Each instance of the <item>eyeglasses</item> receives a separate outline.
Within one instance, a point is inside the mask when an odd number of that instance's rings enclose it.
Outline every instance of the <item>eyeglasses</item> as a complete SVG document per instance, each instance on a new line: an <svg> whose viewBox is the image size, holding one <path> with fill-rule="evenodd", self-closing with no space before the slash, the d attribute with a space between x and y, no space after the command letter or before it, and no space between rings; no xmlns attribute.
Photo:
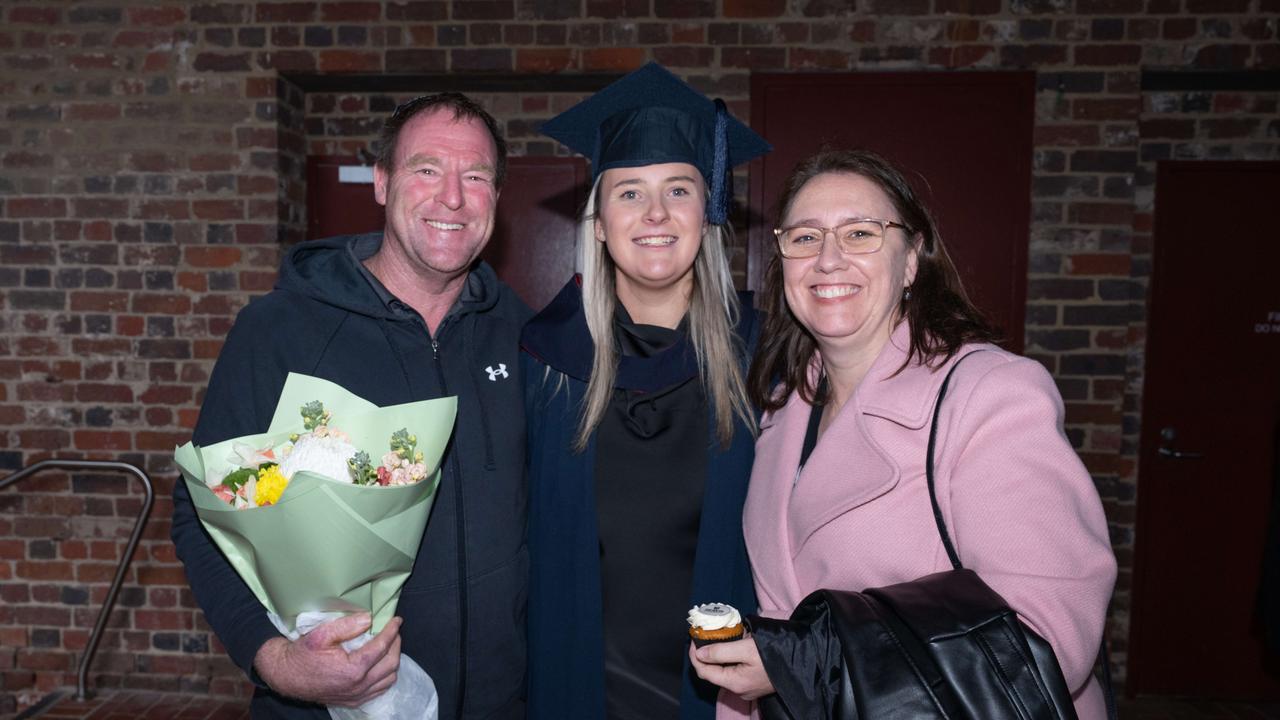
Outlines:
<svg viewBox="0 0 1280 720"><path fill-rule="evenodd" d="M888 228L895 227L910 232L909 227L897 222L878 219L864 218L842 224L834 228L807 226L796 226L774 229L780 251L786 259L799 259L817 256L821 254L827 233L833 234L842 253L851 255L875 253L881 249Z"/></svg>

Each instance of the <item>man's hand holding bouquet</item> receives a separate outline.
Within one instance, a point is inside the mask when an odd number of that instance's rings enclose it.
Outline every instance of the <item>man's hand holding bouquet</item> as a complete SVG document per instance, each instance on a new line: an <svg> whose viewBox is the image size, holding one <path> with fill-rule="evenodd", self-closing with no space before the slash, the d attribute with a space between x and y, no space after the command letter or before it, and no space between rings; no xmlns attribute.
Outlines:
<svg viewBox="0 0 1280 720"><path fill-rule="evenodd" d="M399 655L399 637L385 642L374 637L390 623L398 627L395 610L401 588L412 569L440 479L440 461L453 428L457 400L452 397L380 408L323 379L290 373L267 432L200 447L187 443L174 453L203 526L285 635L329 654L343 652L357 660L361 653L386 654L373 675L390 678L386 665L400 660L395 686L383 694L375 683L360 696L331 696L329 713L336 718L435 718L435 685L410 657ZM265 648L274 663L305 662L307 654L288 653L288 646ZM327 651L329 638L353 636L368 614L368 632ZM356 710L340 707L379 694ZM307 668L297 666L291 676L306 677Z"/></svg>

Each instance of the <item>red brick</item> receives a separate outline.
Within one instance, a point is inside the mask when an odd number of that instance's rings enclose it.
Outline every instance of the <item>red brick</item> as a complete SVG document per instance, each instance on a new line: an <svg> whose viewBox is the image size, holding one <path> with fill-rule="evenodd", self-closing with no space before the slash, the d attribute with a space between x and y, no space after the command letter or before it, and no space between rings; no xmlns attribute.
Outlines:
<svg viewBox="0 0 1280 720"><path fill-rule="evenodd" d="M65 111L65 118L69 120L80 120L95 121L120 119L121 113L121 106L113 103L73 103L68 105Z"/></svg>
<svg viewBox="0 0 1280 720"><path fill-rule="evenodd" d="M313 20L316 14L316 2L259 2L256 7L255 17L257 22L301 22Z"/></svg>
<svg viewBox="0 0 1280 720"><path fill-rule="evenodd" d="M781 47L726 47L721 49L721 66L727 68L745 68L761 70L783 69L786 65L786 49Z"/></svg>
<svg viewBox="0 0 1280 720"><path fill-rule="evenodd" d="M1187 0L1186 5L1187 12L1199 14L1239 14L1248 12L1250 0Z"/></svg>
<svg viewBox="0 0 1280 720"><path fill-rule="evenodd" d="M822 50L794 47L790 49L789 60L789 69L795 70L808 69L837 70L847 70L851 61L848 52L838 50Z"/></svg>
<svg viewBox="0 0 1280 720"><path fill-rule="evenodd" d="M1072 118L1086 120L1132 120L1138 117L1141 106L1140 98L1136 97L1128 98L1111 98L1103 99L1081 98L1075 99L1072 103Z"/></svg>
<svg viewBox="0 0 1280 720"><path fill-rule="evenodd" d="M41 560L33 562L27 561L19 561L15 563L15 574L17 578L36 580L72 580L74 576L72 563L64 561Z"/></svg>
<svg viewBox="0 0 1280 720"><path fill-rule="evenodd" d="M193 343L193 357L200 359L213 359L218 357L223 344L223 340L195 340Z"/></svg>
<svg viewBox="0 0 1280 720"><path fill-rule="evenodd" d="M317 63L315 54L309 51L297 50L282 50L263 53L259 53L257 57L257 65L263 69L272 69L284 72L310 72L316 69Z"/></svg>
<svg viewBox="0 0 1280 720"><path fill-rule="evenodd" d="M15 426L24 422L26 417L26 411L24 407L19 405L0 405L0 426Z"/></svg>
<svg viewBox="0 0 1280 720"><path fill-rule="evenodd" d="M163 72L169 69L174 54L166 51L159 51L148 53L143 63L142 70L145 73L156 73Z"/></svg>
<svg viewBox="0 0 1280 720"><path fill-rule="evenodd" d="M1070 274L1096 276L1100 275L1117 276L1129 276L1131 269L1131 257L1127 254L1100 254L1078 254L1069 256L1070 266Z"/></svg>
<svg viewBox="0 0 1280 720"><path fill-rule="evenodd" d="M72 340L72 351L81 356L132 356L132 343L126 339L98 339L76 338ZM119 327L121 318L117 318L117 327Z"/></svg>
<svg viewBox="0 0 1280 720"><path fill-rule="evenodd" d="M99 450L128 451L132 449L132 440L128 431L76 430L75 435L75 445L78 449L87 450Z"/></svg>
<svg viewBox="0 0 1280 720"><path fill-rule="evenodd" d="M646 52L643 48L629 47L614 47L612 48L587 48L582 51L582 65L584 70L607 70L628 71L639 67L644 64L647 59Z"/></svg>
<svg viewBox="0 0 1280 720"><path fill-rule="evenodd" d="M1219 44L1202 47L1196 54L1193 64L1196 68L1211 69L1242 69L1248 64L1252 49L1251 45L1231 45Z"/></svg>
<svg viewBox="0 0 1280 720"><path fill-rule="evenodd" d="M1121 45L1079 45L1074 48L1075 65L1080 66L1117 66L1136 65L1140 62L1142 54L1142 46L1134 44L1123 44Z"/></svg>
<svg viewBox="0 0 1280 720"><path fill-rule="evenodd" d="M17 400L25 402L72 402L74 398L74 387L64 383L30 382L18 384L17 389Z"/></svg>
<svg viewBox="0 0 1280 720"><path fill-rule="evenodd" d="M253 244L276 243L278 235L278 228L274 225L247 223L240 223L235 226L235 240L237 244ZM274 218L275 201L269 201L262 203L254 201L252 205L260 205L267 208L271 208L272 213L269 217ZM249 262L256 262L251 258Z"/></svg>
<svg viewBox="0 0 1280 720"><path fill-rule="evenodd" d="M135 294L132 299L132 312L146 314L159 314L181 316L190 311L191 303L190 297L184 294Z"/></svg>
<svg viewBox="0 0 1280 720"><path fill-rule="evenodd" d="M172 452L175 447L189 441L191 437L186 433L147 431L137 431L135 440L138 450L147 450Z"/></svg>
<svg viewBox="0 0 1280 720"><path fill-rule="evenodd" d="M512 0L468 0L464 2L452 2L453 20L497 20L512 19L514 15L514 4Z"/></svg>
<svg viewBox="0 0 1280 720"><path fill-rule="evenodd" d="M128 293L107 291L73 291L70 295L70 310L74 312L122 312L127 310L128 304Z"/></svg>
<svg viewBox="0 0 1280 720"><path fill-rule="evenodd" d="M73 656L60 649L50 650L39 650L28 648L18 651L16 661L17 667L28 670L43 671L57 671L68 672L74 667Z"/></svg>
<svg viewBox="0 0 1280 720"><path fill-rule="evenodd" d="M20 6L11 8L8 13L7 22L17 24L30 24L53 25L58 24L60 11L57 7L42 7Z"/></svg>
<svg viewBox="0 0 1280 720"><path fill-rule="evenodd" d="M254 99L269 98L275 98L277 94L276 90L277 82L276 78L272 77L250 77L245 79L245 97Z"/></svg>
<svg viewBox="0 0 1280 720"><path fill-rule="evenodd" d="M1128 329L1108 329L1095 332L1093 346L1108 349L1125 349L1131 345ZM1099 394L1099 387L1104 382L1100 380L1094 380L1096 398ZM1123 390L1123 381L1115 381L1121 390ZM1116 399L1122 397L1123 393L1119 392L1115 394Z"/></svg>
<svg viewBox="0 0 1280 720"><path fill-rule="evenodd" d="M659 18L711 18L716 16L714 0L654 0L654 15Z"/></svg>
<svg viewBox="0 0 1280 720"><path fill-rule="evenodd" d="M19 560L26 558L26 543L20 540L12 539L0 539L0 560Z"/></svg>
<svg viewBox="0 0 1280 720"><path fill-rule="evenodd" d="M746 18L777 17L786 13L787 0L723 0L723 16L733 18Z"/></svg>
<svg viewBox="0 0 1280 720"><path fill-rule="evenodd" d="M1097 403L1065 403L1065 423L1070 424L1110 424L1118 422L1120 414L1118 409L1114 404L1108 403L1103 404Z"/></svg>
<svg viewBox="0 0 1280 720"><path fill-rule="evenodd" d="M190 170L200 172L226 172L236 167L239 162L239 156L228 153L201 153L189 157L188 166Z"/></svg>
<svg viewBox="0 0 1280 720"><path fill-rule="evenodd" d="M577 50L567 48L545 49L529 49L524 48L516 50L515 67L517 72L548 73L577 68Z"/></svg>
<svg viewBox="0 0 1280 720"><path fill-rule="evenodd" d="M705 25L700 23L678 23L672 25L671 29L672 35L672 42L678 44L700 44L705 43L706 39Z"/></svg>
<svg viewBox="0 0 1280 720"><path fill-rule="evenodd" d="M89 70L111 70L118 69L121 59L119 55L108 53L82 53L69 56L67 63L74 70L80 71Z"/></svg>
<svg viewBox="0 0 1280 720"><path fill-rule="evenodd" d="M138 209L139 218L150 220L184 220L189 218L190 214L188 202L184 200L155 200L140 202Z"/></svg>
<svg viewBox="0 0 1280 720"><path fill-rule="evenodd" d="M994 52L994 48L986 45L958 45L960 46L930 48L928 62L933 65L938 65L949 68L971 67L984 61Z"/></svg>
<svg viewBox="0 0 1280 720"><path fill-rule="evenodd" d="M238 305L226 294L209 294L199 299L193 304L192 313L199 315L232 315L236 310Z"/></svg>
<svg viewBox="0 0 1280 720"><path fill-rule="evenodd" d="M944 36L947 43L969 43L978 41L981 37L982 23L975 19L967 19L963 20L951 20L946 23Z"/></svg>
<svg viewBox="0 0 1280 720"><path fill-rule="evenodd" d="M704 68L712 65L714 58L714 48L702 46L681 46L664 45L653 48L653 60L667 67L675 67Z"/></svg>
<svg viewBox="0 0 1280 720"><path fill-rule="evenodd" d="M128 385L95 383L78 383L76 387L76 397L78 402L91 403L130 403L134 401L134 395L132 390Z"/></svg>
<svg viewBox="0 0 1280 720"><path fill-rule="evenodd" d="M102 583L109 582L114 576L116 569L115 563L92 563L82 562L75 565L75 578L78 582L85 583Z"/></svg>
<svg viewBox="0 0 1280 720"><path fill-rule="evenodd" d="M243 271L238 275L240 289L247 292L264 292L269 291L273 287L277 277L277 273L273 271Z"/></svg>
<svg viewBox="0 0 1280 720"><path fill-rule="evenodd" d="M76 218L125 218L129 216L129 205L128 200L115 198L103 198L82 197L73 199L73 213Z"/></svg>
<svg viewBox="0 0 1280 720"><path fill-rule="evenodd" d="M82 222L78 221L55 221L54 226L54 239L58 241L75 241L80 239Z"/></svg>
<svg viewBox="0 0 1280 720"><path fill-rule="evenodd" d="M152 385L139 397L139 401L145 404L164 405L172 406L191 402L193 395L191 387L183 385Z"/></svg>
<svg viewBox="0 0 1280 720"><path fill-rule="evenodd" d="M43 197L18 197L7 200L5 204L5 216L12 218L24 218L65 217L67 213L67 206L65 198Z"/></svg>
<svg viewBox="0 0 1280 720"><path fill-rule="evenodd" d="M52 168L54 159L51 154L39 153L34 153L23 151L6 153L3 159L3 166L7 168Z"/></svg>
<svg viewBox="0 0 1280 720"><path fill-rule="evenodd" d="M1178 40L1192 38L1198 31L1198 23L1196 19L1192 18L1179 17L1177 18L1168 18L1163 21L1162 35L1164 39Z"/></svg>
<svg viewBox="0 0 1280 720"><path fill-rule="evenodd" d="M935 13L942 13L964 15L985 15L997 13L1001 8L1001 0L935 0Z"/></svg>
<svg viewBox="0 0 1280 720"><path fill-rule="evenodd" d="M237 177L237 193L241 195L270 194L274 196L278 190L276 177L272 176L254 176L242 175Z"/></svg>
<svg viewBox="0 0 1280 720"><path fill-rule="evenodd" d="M171 6L159 6L157 7L137 7L128 9L129 21L134 25L167 27L179 24L186 20L186 13L183 8Z"/></svg>
<svg viewBox="0 0 1280 720"><path fill-rule="evenodd" d="M334 2L330 1L321 4L321 20L325 22L365 22L376 21L381 18L381 4L376 2Z"/></svg>
<svg viewBox="0 0 1280 720"><path fill-rule="evenodd" d="M129 157L129 167L134 170L145 172L167 172L179 169L176 156L173 152L153 151L133 152Z"/></svg>
<svg viewBox="0 0 1280 720"><path fill-rule="evenodd" d="M195 218L207 220L235 220L244 218L244 203L240 200L194 200L192 204L193 214Z"/></svg>
<svg viewBox="0 0 1280 720"><path fill-rule="evenodd" d="M1132 222L1133 210L1132 204L1122 203L1073 203L1069 205L1068 220L1070 223L1128 225Z"/></svg>
<svg viewBox="0 0 1280 720"><path fill-rule="evenodd" d="M1203 135L1211 139L1245 139L1255 136L1261 128L1261 119L1240 117L1238 118L1207 118L1200 121L1200 125Z"/></svg>
<svg viewBox="0 0 1280 720"><path fill-rule="evenodd" d="M1143 118L1139 123L1140 135L1144 140L1167 139L1189 139L1195 136L1195 121L1191 119L1175 118L1155 118Z"/></svg>
<svg viewBox="0 0 1280 720"><path fill-rule="evenodd" d="M141 565L136 568L137 584L148 586L162 585L187 586L187 580L182 567L161 567ZM174 445L170 445L166 450L172 452ZM189 435L183 442L190 440Z"/></svg>
<svg viewBox="0 0 1280 720"><path fill-rule="evenodd" d="M1079 0L1076 12L1081 14L1100 15L1135 14L1143 12L1143 0Z"/></svg>
<svg viewBox="0 0 1280 720"><path fill-rule="evenodd" d="M375 52L361 52L345 50L327 50L319 53L319 69L323 72L343 72L378 71L382 69L382 54Z"/></svg>

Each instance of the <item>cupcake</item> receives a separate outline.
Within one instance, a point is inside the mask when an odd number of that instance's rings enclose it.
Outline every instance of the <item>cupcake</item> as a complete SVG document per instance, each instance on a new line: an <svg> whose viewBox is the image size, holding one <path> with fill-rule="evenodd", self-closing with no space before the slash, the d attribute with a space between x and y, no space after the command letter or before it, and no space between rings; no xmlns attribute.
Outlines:
<svg viewBox="0 0 1280 720"><path fill-rule="evenodd" d="M696 646L701 647L707 644L741 639L745 633L739 612L732 606L722 603L709 603L695 606L688 612L689 634Z"/></svg>

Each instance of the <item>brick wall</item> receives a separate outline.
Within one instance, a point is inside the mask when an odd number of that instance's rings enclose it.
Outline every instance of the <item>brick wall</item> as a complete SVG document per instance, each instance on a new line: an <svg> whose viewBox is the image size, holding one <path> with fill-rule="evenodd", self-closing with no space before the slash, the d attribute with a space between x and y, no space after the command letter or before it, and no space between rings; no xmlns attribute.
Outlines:
<svg viewBox="0 0 1280 720"><path fill-rule="evenodd" d="M576 96L541 92L536 80L549 74L618 73L657 59L746 115L751 71L1033 69L1039 72L1028 280L1027 351L1052 370L1067 401L1069 430L1105 500L1122 571L1113 609L1112 638L1122 671L1127 632L1146 285L1150 266L1154 163L1166 157L1280 158L1277 92L1142 92L1142 72L1153 70L1280 70L1280 0L558 0L460 0L456 2L187 2L11 0L0 7L0 470L12 470L47 456L128 460L149 470L158 484L158 502L92 675L93 685L240 693L246 688L196 610L168 540L173 446L188 439L209 369L237 309L271 285L282 246L303 235L306 153L357 154L404 92L306 92L301 78L347 73L523 77L510 92L476 92L503 122L517 153L556 152L533 128ZM0 495L0 709L7 713L52 687L69 685L139 498L128 481L104 476L51 474Z"/></svg>

